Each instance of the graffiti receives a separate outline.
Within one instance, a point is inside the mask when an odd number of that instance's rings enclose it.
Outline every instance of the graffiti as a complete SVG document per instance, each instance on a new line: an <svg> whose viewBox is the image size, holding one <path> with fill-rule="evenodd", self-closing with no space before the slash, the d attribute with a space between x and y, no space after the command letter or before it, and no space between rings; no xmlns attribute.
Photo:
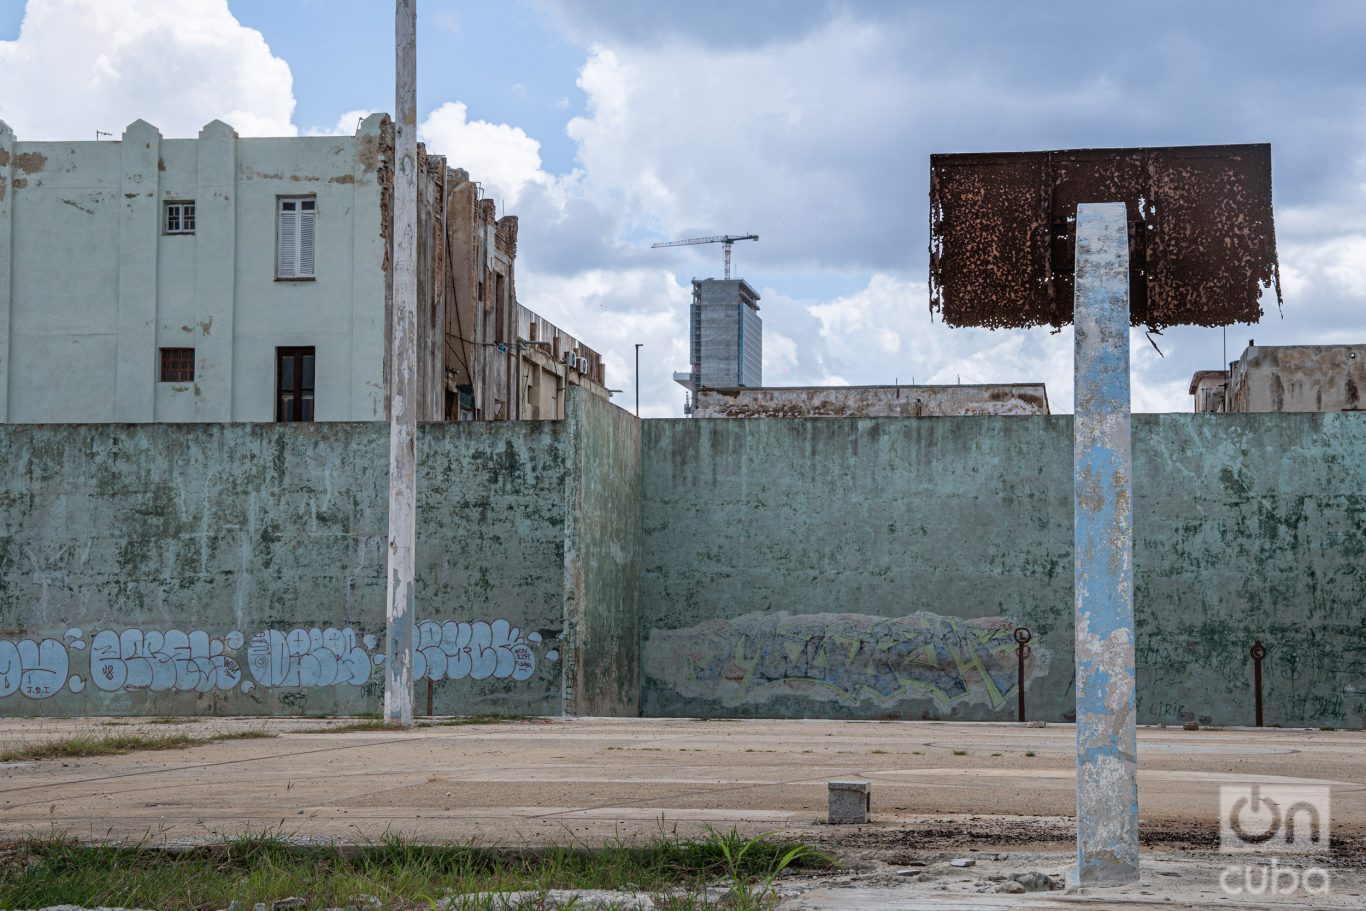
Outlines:
<svg viewBox="0 0 1366 911"><path fill-rule="evenodd" d="M346 627L254 631L249 640L236 630L216 637L202 630L101 629L90 642L89 679L100 692L206 693L238 689L249 694L258 687L270 690L367 685L385 656L378 636ZM541 632L524 633L505 619L490 621L427 620L418 624L413 679L439 681L502 679L523 682L534 676L543 639ZM0 698L16 693L35 699L45 699L65 690L78 694L86 688L86 678L69 674L73 651L85 650L84 631L72 628L61 638L0 640ZM559 654L552 648L543 655L545 661L555 662Z"/></svg>
<svg viewBox="0 0 1366 911"><path fill-rule="evenodd" d="M686 629L652 631L646 644L643 661L646 673L673 686L681 695L716 699L728 706L793 696L854 705L866 700L886 705L909 699L931 699L943 710L963 701L1001 707L1016 687L1015 622L1004 618L962 619L921 612L897 619L854 614L793 615L780 612L747 614L728 621L714 620ZM1026 667L1026 681L1047 674L1049 652L1036 645Z"/></svg>
<svg viewBox="0 0 1366 911"><path fill-rule="evenodd" d="M268 630L253 634L248 650L248 664L252 676L259 685L265 688L334 686L343 685L361 686L368 680L372 667L372 657L360 644L360 637L352 628L298 629L288 631Z"/></svg>
<svg viewBox="0 0 1366 911"><path fill-rule="evenodd" d="M211 638L205 631L145 630L133 628L118 632L108 629L98 632L93 639L90 656L91 678L96 688L105 692L206 692L234 689L242 678L239 662L224 652L241 648L243 637L238 631L231 632L222 638Z"/></svg>
<svg viewBox="0 0 1366 911"><path fill-rule="evenodd" d="M79 650L84 648L80 630L69 630L62 640L47 638L42 639L0 640L0 698L17 692L32 699L46 699L68 687L78 694L84 687L84 680L78 676L68 677L70 662L69 649Z"/></svg>
<svg viewBox="0 0 1366 911"><path fill-rule="evenodd" d="M467 678L479 680L490 678L524 681L533 676L536 665L536 656L532 646L541 642L541 634L533 632L524 637L519 628L512 627L507 620L498 619L491 624L486 622L424 621L417 628L414 679L438 681L444 679L457 680Z"/></svg>

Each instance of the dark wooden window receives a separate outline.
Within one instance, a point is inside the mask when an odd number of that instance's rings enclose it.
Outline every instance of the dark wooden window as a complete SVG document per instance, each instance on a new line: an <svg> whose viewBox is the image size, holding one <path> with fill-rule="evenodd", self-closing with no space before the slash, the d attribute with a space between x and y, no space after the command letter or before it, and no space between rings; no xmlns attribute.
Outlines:
<svg viewBox="0 0 1366 911"><path fill-rule="evenodd" d="M195 348L160 348L160 382L193 382L195 373Z"/></svg>
<svg viewBox="0 0 1366 911"><path fill-rule="evenodd" d="M314 420L315 349L311 347L277 347L276 420L283 422Z"/></svg>

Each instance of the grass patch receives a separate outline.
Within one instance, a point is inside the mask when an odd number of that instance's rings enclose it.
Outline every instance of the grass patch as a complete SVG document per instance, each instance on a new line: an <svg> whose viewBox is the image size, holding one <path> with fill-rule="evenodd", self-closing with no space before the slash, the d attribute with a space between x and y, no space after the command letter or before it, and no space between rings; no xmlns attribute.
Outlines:
<svg viewBox="0 0 1366 911"><path fill-rule="evenodd" d="M221 741L271 738L278 735L264 730L248 730L220 735L200 737L183 734L152 735L135 733L103 735L78 735L10 748L0 753L0 762L31 761L120 755L138 751L158 751L183 749Z"/></svg>
<svg viewBox="0 0 1366 911"><path fill-rule="evenodd" d="M1027 751L1023 754L1027 757L1035 757L1036 755L1035 751Z"/></svg>
<svg viewBox="0 0 1366 911"><path fill-rule="evenodd" d="M964 750L958 750L956 749L951 751L954 756L964 756L968 755L968 751Z"/></svg>
<svg viewBox="0 0 1366 911"><path fill-rule="evenodd" d="M638 847L617 843L598 849L559 847L520 851L472 846L423 846L396 838L354 849L296 845L268 833L174 854L143 845L82 845L59 837L0 846L0 907L41 907L60 904L168 909L172 911L254 905L296 896L305 899L307 908L347 907L361 895L376 895L387 909L426 909L442 897L483 892L585 888L637 890L657 894L683 890L667 907L681 911L706 907L699 894L706 886L724 883L734 894L733 911L753 911L771 906L771 881L784 870L829 868L832 861L803 845L766 836L747 839L733 831L678 841L662 837ZM501 907L492 900L463 906L471 909Z"/></svg>
<svg viewBox="0 0 1366 911"><path fill-rule="evenodd" d="M413 728L455 727L529 721L534 720L531 716L511 715L489 713L443 719L416 722ZM377 731L402 732L403 728L391 725L384 719L370 719L362 717L363 719L340 725L295 730L290 733L305 733L309 734L369 732Z"/></svg>

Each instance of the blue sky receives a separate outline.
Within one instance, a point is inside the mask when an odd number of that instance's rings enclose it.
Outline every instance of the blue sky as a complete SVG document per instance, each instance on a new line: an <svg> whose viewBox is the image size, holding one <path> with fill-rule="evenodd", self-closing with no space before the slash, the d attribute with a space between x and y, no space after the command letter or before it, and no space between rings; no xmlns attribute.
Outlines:
<svg viewBox="0 0 1366 911"><path fill-rule="evenodd" d="M761 291L768 384L1046 381L1055 410L1070 410L1070 333L948 330L930 320L925 287L928 155L932 152L1271 141L1273 147L1278 238L1286 288L1286 313L1228 332L1230 358L1253 336L1262 344L1366 340L1366 8L1361 2L1153 1L1142 8L1090 3L895 3L878 0L650 0L420 0L419 103L425 140L480 180L505 211L522 217L517 291L521 300L606 354L611 386L631 388L633 342L643 341L643 413L676 416L683 396L669 374L684 367L688 279L719 273L719 248L650 251L650 241L727 232L757 232L762 240L736 246L737 271ZM245 136L350 129L357 113L392 106L392 6L373 0L0 0L0 114L22 138L82 138L145 117L169 135L190 135L214 116L229 119ZM1137 339L1133 361L1135 410L1189 410L1185 387L1193 370L1219 367L1224 337L1219 330L1175 329L1160 340L1165 358Z"/></svg>

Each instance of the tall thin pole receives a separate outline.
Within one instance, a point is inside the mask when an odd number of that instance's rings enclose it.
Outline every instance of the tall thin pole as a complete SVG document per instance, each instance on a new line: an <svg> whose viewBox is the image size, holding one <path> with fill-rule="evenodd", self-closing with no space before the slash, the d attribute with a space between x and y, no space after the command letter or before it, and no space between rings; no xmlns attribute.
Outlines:
<svg viewBox="0 0 1366 911"><path fill-rule="evenodd" d="M640 349L644 343L635 343L635 416L639 418L640 390Z"/></svg>
<svg viewBox="0 0 1366 911"><path fill-rule="evenodd" d="M1139 861L1133 593L1129 326L1130 322L1128 228L1124 203L1081 203L1077 208L1074 310L1075 379L1074 430L1074 551L1077 835L1078 863L1075 880L1084 887L1137 882Z"/></svg>
<svg viewBox="0 0 1366 911"><path fill-rule="evenodd" d="M389 389L390 437L389 516L384 717L388 724L410 728L413 723L413 666L415 559L416 454L416 283L417 161L416 123L416 0L396 0L395 38L396 82L395 156L393 196L392 350Z"/></svg>

